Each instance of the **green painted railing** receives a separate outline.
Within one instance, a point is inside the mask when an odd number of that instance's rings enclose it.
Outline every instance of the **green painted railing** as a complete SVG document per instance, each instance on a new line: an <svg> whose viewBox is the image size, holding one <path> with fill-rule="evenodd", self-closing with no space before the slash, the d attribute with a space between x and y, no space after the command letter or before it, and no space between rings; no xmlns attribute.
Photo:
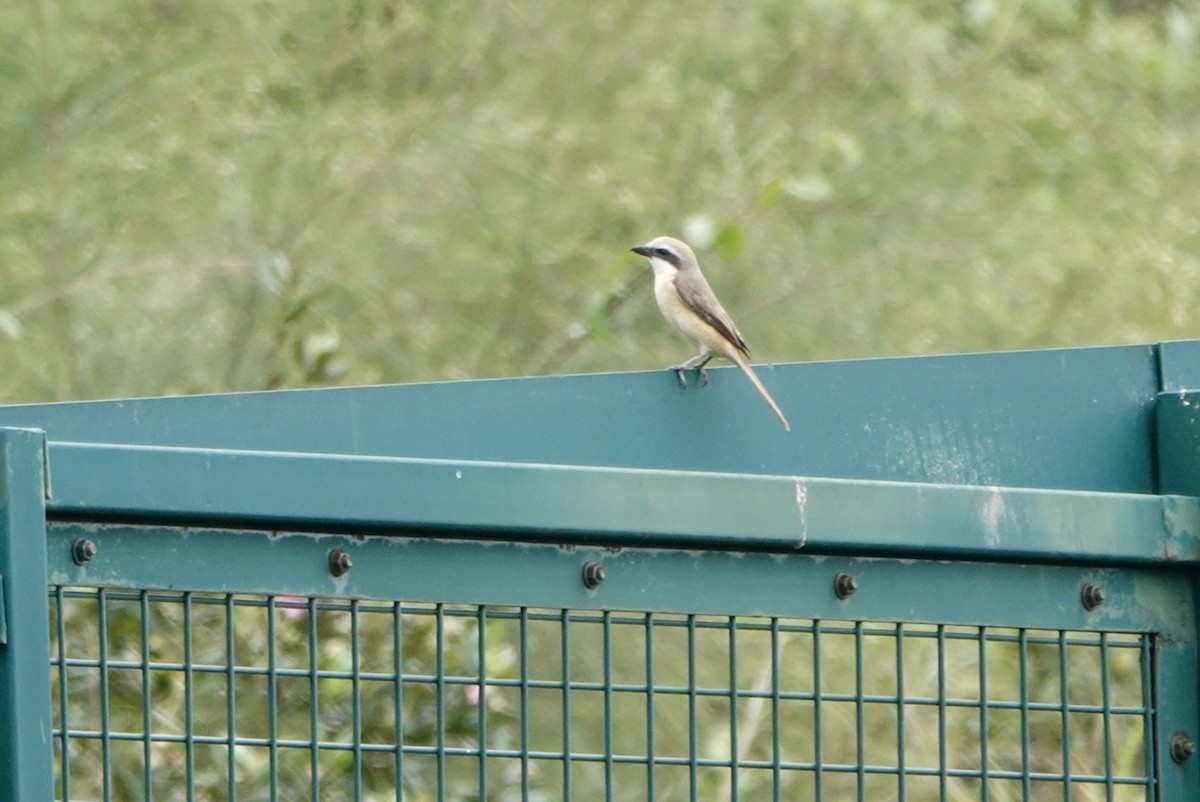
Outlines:
<svg viewBox="0 0 1200 802"><path fill-rule="evenodd" d="M682 391L667 372L0 407L0 799L942 799L1200 799L1196 592L1200 561L1200 342L1143 346L777 366L759 371L795 427L784 434L735 372L714 370L708 388Z"/></svg>

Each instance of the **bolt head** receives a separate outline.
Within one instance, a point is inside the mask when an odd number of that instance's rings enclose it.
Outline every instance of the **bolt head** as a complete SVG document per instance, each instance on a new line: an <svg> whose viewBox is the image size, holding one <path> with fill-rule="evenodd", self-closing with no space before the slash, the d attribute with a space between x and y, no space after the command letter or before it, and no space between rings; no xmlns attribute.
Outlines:
<svg viewBox="0 0 1200 802"><path fill-rule="evenodd" d="M845 572L838 572L834 578L833 588L835 594L838 599L844 600L850 597L858 588L857 582L854 576Z"/></svg>
<svg viewBox="0 0 1200 802"><path fill-rule="evenodd" d="M336 548L329 551L328 566L330 574L335 577L339 577L345 574L350 570L352 563L350 556L346 550L340 548Z"/></svg>
<svg viewBox="0 0 1200 802"><path fill-rule="evenodd" d="M601 563L594 561L588 561L583 564L581 576L582 580L585 587L590 590L599 586L606 579L605 569Z"/></svg>
<svg viewBox="0 0 1200 802"><path fill-rule="evenodd" d="M74 541L72 548L72 556L75 564L82 565L94 558L98 552L98 548L94 542L86 538L80 538Z"/></svg>
<svg viewBox="0 0 1200 802"><path fill-rule="evenodd" d="M1105 600L1105 592L1102 586L1087 581L1081 588L1080 597L1081 603L1085 610L1092 611L1101 605Z"/></svg>
<svg viewBox="0 0 1200 802"><path fill-rule="evenodd" d="M1187 761L1196 751L1196 743L1183 731L1177 731L1171 736L1169 744L1169 751L1172 759L1176 764L1181 764Z"/></svg>

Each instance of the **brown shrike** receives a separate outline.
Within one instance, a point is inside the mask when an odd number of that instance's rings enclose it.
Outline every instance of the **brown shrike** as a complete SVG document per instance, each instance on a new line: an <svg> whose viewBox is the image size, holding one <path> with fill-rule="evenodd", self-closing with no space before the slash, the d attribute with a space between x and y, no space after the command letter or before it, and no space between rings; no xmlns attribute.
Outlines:
<svg viewBox="0 0 1200 802"><path fill-rule="evenodd" d="M753 384L786 430L791 431L787 419L748 363L749 349L729 315L719 301L701 272L696 258L690 247L680 240L663 236L643 245L632 248L633 252L648 258L654 273L654 288L657 304L667 321L686 338L696 343L701 348L697 355L671 368L682 386L687 386L683 371L695 369L702 386L708 381L704 366L715 356L725 357L735 363Z"/></svg>

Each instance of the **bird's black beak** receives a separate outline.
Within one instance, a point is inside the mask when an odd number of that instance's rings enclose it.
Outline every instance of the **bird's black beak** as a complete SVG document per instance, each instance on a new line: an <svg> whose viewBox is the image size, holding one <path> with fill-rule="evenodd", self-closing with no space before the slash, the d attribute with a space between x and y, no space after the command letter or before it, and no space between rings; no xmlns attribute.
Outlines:
<svg viewBox="0 0 1200 802"><path fill-rule="evenodd" d="M631 248L630 250L635 253L649 258L652 253L652 249L647 246L643 245Z"/></svg>

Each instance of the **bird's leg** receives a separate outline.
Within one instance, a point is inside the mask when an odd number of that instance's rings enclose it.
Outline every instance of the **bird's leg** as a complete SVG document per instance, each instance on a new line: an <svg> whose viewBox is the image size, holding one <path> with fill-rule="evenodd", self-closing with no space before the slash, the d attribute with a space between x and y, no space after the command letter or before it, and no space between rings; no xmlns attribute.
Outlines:
<svg viewBox="0 0 1200 802"><path fill-rule="evenodd" d="M700 381L700 386L704 386L707 382L707 376L704 366L712 358L712 354L706 349L695 356L677 365L671 366L669 369L675 373L681 387L686 387L687 383L684 374L685 371L693 369L697 371L697 375Z"/></svg>

